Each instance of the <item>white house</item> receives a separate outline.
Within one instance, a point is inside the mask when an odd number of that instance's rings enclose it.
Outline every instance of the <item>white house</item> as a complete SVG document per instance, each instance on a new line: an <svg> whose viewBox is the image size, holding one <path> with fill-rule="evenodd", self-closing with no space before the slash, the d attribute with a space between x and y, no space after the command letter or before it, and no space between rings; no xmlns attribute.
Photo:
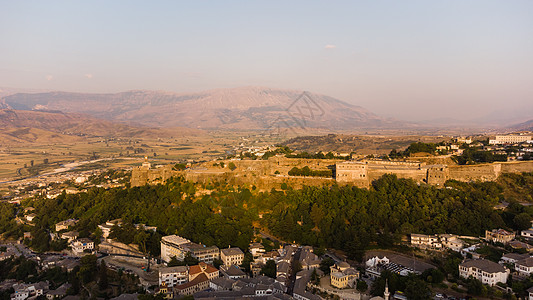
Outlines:
<svg viewBox="0 0 533 300"><path fill-rule="evenodd" d="M81 238L73 241L70 245L72 249L72 251L76 254L80 254L84 252L86 250L91 250L91 252L94 248L94 242L89 239L85 238Z"/></svg>
<svg viewBox="0 0 533 300"><path fill-rule="evenodd" d="M236 247L232 247L234 248L229 248L221 249L220 252L220 257L224 264L224 265L228 267L232 265L240 266L242 263L244 258L244 254L241 249L240 249Z"/></svg>
<svg viewBox="0 0 533 300"><path fill-rule="evenodd" d="M482 259L475 259L473 260L466 260L459 265L459 272L460 276L464 278L468 278L471 276L479 280L484 284L492 286L499 282L506 283L510 270L501 265L491 261Z"/></svg>
<svg viewBox="0 0 533 300"><path fill-rule="evenodd" d="M521 231L521 236L529 239L533 239L533 230L531 229L527 229L529 230L525 230Z"/></svg>
<svg viewBox="0 0 533 300"><path fill-rule="evenodd" d="M411 235L411 245L418 247L427 248L433 248L438 249L442 248L442 244L440 242L438 237L434 235L412 234Z"/></svg>
<svg viewBox="0 0 533 300"><path fill-rule="evenodd" d="M168 287L173 287L176 285L180 285L187 282L189 274L188 275L188 270L187 266L178 266L174 267L165 267L159 269L159 285L161 285L164 281Z"/></svg>
<svg viewBox="0 0 533 300"><path fill-rule="evenodd" d="M533 258L531 257L529 257L515 262L515 270L521 275L525 276L529 276L533 271Z"/></svg>

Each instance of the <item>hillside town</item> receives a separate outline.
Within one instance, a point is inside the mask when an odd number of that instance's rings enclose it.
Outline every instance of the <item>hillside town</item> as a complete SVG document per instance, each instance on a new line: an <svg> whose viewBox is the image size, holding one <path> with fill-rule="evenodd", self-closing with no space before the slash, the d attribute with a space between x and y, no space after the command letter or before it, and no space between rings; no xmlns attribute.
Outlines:
<svg viewBox="0 0 533 300"><path fill-rule="evenodd" d="M86 222L68 215L50 228L37 228L45 216L28 204L37 199L44 201L67 201L72 197L83 197L94 191L128 190L132 186L143 186L137 181L159 185L176 174L182 174L198 187L189 193L190 197L200 197L213 193L206 178L224 173L243 180L235 183L247 186L248 178L240 177L241 172L281 178L290 185L292 180L326 180L318 176L294 174L294 169L303 170L302 166L311 166L310 172L321 172L325 166L334 166L331 182L370 189L370 183L390 174L441 189L450 179L468 182L490 182L509 172L529 170L531 164L526 158L532 143L530 135L504 135L488 139L486 145L470 146L476 143L470 138L456 138L442 145L434 145L433 158L459 156L472 147L478 147L476 151L503 151L508 154L505 161L452 166L436 165L399 157L361 158L349 153L314 154L313 158L275 146L243 148L239 155L203 163L212 167L206 170L200 164L180 163L170 167L152 165L147 158L131 170L97 170L60 173L20 181L10 196L3 200L17 208L15 223L25 230L19 240L9 239L0 243L0 262L13 270L4 276L0 285L1 297L17 300L45 298L50 299L80 299L95 290L97 284L106 297L113 295L115 299L135 299L143 297L161 297L165 299L246 299L251 297L259 299L409 299L412 295L407 286L419 284L422 277L433 299L463 299L481 283L480 294L498 296L529 293L533 300L533 287L528 287L533 269L533 224L515 231L505 228L486 229L483 236L446 233L426 234L415 232L398 236L396 241L387 247L368 250L357 259L333 248L316 247L281 240L259 225L254 225L252 239L244 246L217 247L213 242L206 244L185 235L161 235L162 231L149 220L125 220L118 218L96 224L96 230L92 233L84 229ZM93 286L76 283L68 274L82 274L84 269L93 269ZM511 209L527 210L529 206L501 201L490 208L503 213ZM25 278L15 274L25 263L30 266ZM135 231L135 239L123 238L128 231ZM47 240L48 248L39 250L41 240ZM52 277L52 273L63 274L61 279ZM113 283L103 281L102 276L113 279ZM404 287L399 287L395 281L403 281ZM201 172L208 173L207 177L197 176ZM520 224L531 221L528 216ZM368 183L359 186L360 180ZM264 218L261 211L257 218Z"/></svg>
<svg viewBox="0 0 533 300"><path fill-rule="evenodd" d="M385 271L406 277L412 275L431 274L438 269L434 262L419 257L430 255L457 255L462 258L456 270L462 280L474 278L504 294L510 287L506 285L511 276L517 282L529 278L533 272L533 227L519 232L512 232L502 229L487 230L482 237L447 234L429 235L413 233L405 237L403 244L417 253L416 257L393 251L368 251L361 263L354 262L334 252L320 250L318 255L314 247L275 241L278 248L272 246L272 241L268 235L262 234L244 250L236 247L221 248L196 243L177 235L162 236L160 244L161 257L148 257L134 245L125 245L111 238L115 229L123 225L122 220L110 220L99 226L103 234L98 241L79 237L79 233L71 230L79 220L68 219L55 224L55 231L50 233L53 240L65 240L69 245L65 250L40 253L33 252L21 241L1 245L0 261L12 260L21 257L35 263L39 275L53 268L71 272L82 264L84 256L96 256L99 263L105 261L108 268L131 274L137 280L138 288L134 294L122 294L117 299L144 294L161 295L165 299L180 299L190 295L197 299L300 299L369 299L368 289ZM66 283L53 287L49 281L28 282L20 279L5 279L0 285L1 292L11 291L11 299L22 300L45 296L49 299L73 299L71 285ZM384 299L407 299L402 293L383 295ZM158 228L138 223L136 227L155 232ZM495 257L493 253L487 253L486 249L502 254ZM28 209L25 213L28 220L32 210ZM435 299L444 298L441 294L435 293ZM443 278L449 285L452 278ZM452 282L459 292L462 288ZM528 292L533 298L533 287ZM24 241L33 237L25 235Z"/></svg>

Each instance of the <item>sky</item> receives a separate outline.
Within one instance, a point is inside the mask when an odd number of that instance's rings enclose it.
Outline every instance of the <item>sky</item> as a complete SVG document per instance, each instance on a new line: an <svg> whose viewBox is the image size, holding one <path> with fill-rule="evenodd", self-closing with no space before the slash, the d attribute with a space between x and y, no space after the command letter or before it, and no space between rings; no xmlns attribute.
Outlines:
<svg viewBox="0 0 533 300"><path fill-rule="evenodd" d="M3 1L0 6L0 87L87 92L116 92L139 89L190 92L221 88L256 86L310 91L328 95L368 109L379 115L413 121L440 119L476 120L486 118L500 118L533 119L533 1L470 0L466 1L381 1L131 1Z"/></svg>

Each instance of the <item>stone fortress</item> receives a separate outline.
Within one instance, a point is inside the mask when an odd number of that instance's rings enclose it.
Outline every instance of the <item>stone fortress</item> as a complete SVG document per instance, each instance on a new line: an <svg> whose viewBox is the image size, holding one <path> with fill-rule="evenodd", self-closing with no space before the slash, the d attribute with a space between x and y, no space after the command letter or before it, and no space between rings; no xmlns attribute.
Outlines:
<svg viewBox="0 0 533 300"><path fill-rule="evenodd" d="M216 161L217 164L224 163L226 167L215 166L213 161L195 165L183 171L174 170L172 165L157 166L153 169L150 163L146 161L139 167L134 168L132 172L131 186L139 186L152 183L161 183L173 176L183 176L186 180L205 183L217 181L224 181L232 185L250 186L254 185L261 190L269 190L273 188L280 188L284 183L298 189L304 185L315 186L337 183L342 184L350 184L363 188L368 188L373 181L386 174L394 174L399 178L413 179L416 183L424 183L436 186L441 186L449 179L467 182L472 181L494 181L503 173L533 172L533 161L520 161L465 165L428 164L424 162L408 161L389 161L372 159L356 161L349 161L334 159L304 159L276 156L265 160L226 160ZM302 168L307 166L312 170L331 170L331 177L313 177L289 176L288 172L294 167ZM236 169L232 171L227 167L230 162L235 163Z"/></svg>

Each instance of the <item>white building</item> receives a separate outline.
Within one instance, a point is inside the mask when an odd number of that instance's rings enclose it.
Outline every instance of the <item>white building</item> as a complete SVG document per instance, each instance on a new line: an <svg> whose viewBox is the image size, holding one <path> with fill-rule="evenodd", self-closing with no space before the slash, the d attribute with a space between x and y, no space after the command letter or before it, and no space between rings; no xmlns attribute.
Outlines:
<svg viewBox="0 0 533 300"><path fill-rule="evenodd" d="M232 265L240 266L242 263L244 258L244 254L241 249L240 249L236 247L232 247L234 248L229 248L221 249L220 252L220 257L224 264L224 265L228 267Z"/></svg>
<svg viewBox="0 0 533 300"><path fill-rule="evenodd" d="M515 269L520 275L525 276L529 276L533 271L533 258L531 257L529 257L515 262Z"/></svg>
<svg viewBox="0 0 533 300"><path fill-rule="evenodd" d="M159 269L159 285L162 285L163 281L169 287L174 287L175 285L179 285L187 282L189 274L188 275L188 270L187 266L177 266L175 267L165 267Z"/></svg>
<svg viewBox="0 0 533 300"><path fill-rule="evenodd" d="M529 239L533 239L533 230L531 229L527 229L529 230L525 230L521 231L521 236Z"/></svg>
<svg viewBox="0 0 533 300"><path fill-rule="evenodd" d="M440 235L439 236L441 244L442 242L443 247L450 249L459 253L464 246L464 242L455 235L449 234L442 234Z"/></svg>
<svg viewBox="0 0 533 300"><path fill-rule="evenodd" d="M181 237L176 235L166 236L162 237L161 242L161 259L165 262L170 262L171 258L175 257L183 260L184 256L180 246L190 242L190 240Z"/></svg>
<svg viewBox="0 0 533 300"><path fill-rule="evenodd" d="M161 244L161 259L165 262L170 262L171 258L174 257L179 260L183 260L188 252L193 257L199 260L200 262L213 263L214 260L220 258L220 252L217 246L207 246L191 242L187 239L174 235L162 237Z"/></svg>
<svg viewBox="0 0 533 300"><path fill-rule="evenodd" d="M261 256L265 253L265 249L263 245L259 243L251 243L249 247L249 251L255 259Z"/></svg>
<svg viewBox="0 0 533 300"><path fill-rule="evenodd" d="M76 223L79 221L75 219L68 219L63 221L62 221L55 224L55 228L56 232L58 232L64 230L68 230L69 228L70 227L76 225Z"/></svg>
<svg viewBox="0 0 533 300"><path fill-rule="evenodd" d="M493 138L489 139L489 144L513 144L518 143L531 142L532 138L532 136L531 135L519 134L510 134L506 135L497 135Z"/></svg>
<svg viewBox="0 0 533 300"><path fill-rule="evenodd" d="M91 252L94 248L94 242L89 239L85 238L81 238L73 241L70 245L72 249L72 250L75 254L79 254L84 253L85 250L91 250Z"/></svg>
<svg viewBox="0 0 533 300"><path fill-rule="evenodd" d="M467 260L459 265L459 272L460 276L464 278L468 278L471 276L479 280L484 284L492 286L499 282L506 283L510 271L503 266L491 261L482 259L476 259L474 260Z"/></svg>
<svg viewBox="0 0 533 300"><path fill-rule="evenodd" d="M434 235L412 234L411 235L411 245L418 247L427 248L441 249L442 247L442 242L441 244L438 237Z"/></svg>
<svg viewBox="0 0 533 300"><path fill-rule="evenodd" d="M37 282L39 283L29 284L22 283L13 285L14 293L10 295L12 300L22 300L26 299L30 297L34 298L43 295L45 291L49 290L49 286L47 282Z"/></svg>

